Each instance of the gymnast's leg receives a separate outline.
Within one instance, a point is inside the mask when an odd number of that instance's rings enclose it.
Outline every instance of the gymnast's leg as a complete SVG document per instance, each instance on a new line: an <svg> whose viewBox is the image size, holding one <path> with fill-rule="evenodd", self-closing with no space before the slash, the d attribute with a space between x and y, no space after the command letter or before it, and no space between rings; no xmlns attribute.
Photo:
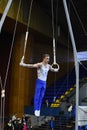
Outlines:
<svg viewBox="0 0 87 130"><path fill-rule="evenodd" d="M43 84L43 85L40 92L39 103L39 111L41 108L42 100L44 96L46 88L46 84Z"/></svg>
<svg viewBox="0 0 87 130"><path fill-rule="evenodd" d="M36 116L39 116L40 114L40 110L43 96L44 96L45 89L46 87L46 83L38 79L36 81L35 91L34 102L34 111Z"/></svg>

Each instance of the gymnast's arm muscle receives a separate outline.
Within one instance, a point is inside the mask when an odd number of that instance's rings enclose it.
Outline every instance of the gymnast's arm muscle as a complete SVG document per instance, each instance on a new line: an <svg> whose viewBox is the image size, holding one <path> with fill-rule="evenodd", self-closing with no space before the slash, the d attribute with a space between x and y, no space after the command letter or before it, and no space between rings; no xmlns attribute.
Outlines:
<svg viewBox="0 0 87 130"><path fill-rule="evenodd" d="M43 64L41 63L31 64L27 64L23 62L19 64L22 65L20 66L31 68L38 68Z"/></svg>

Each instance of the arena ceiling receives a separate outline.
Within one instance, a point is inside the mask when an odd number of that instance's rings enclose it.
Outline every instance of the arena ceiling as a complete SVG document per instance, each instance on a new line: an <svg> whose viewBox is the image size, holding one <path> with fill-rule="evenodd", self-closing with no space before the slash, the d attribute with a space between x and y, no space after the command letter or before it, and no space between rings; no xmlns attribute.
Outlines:
<svg viewBox="0 0 87 130"><path fill-rule="evenodd" d="M75 39L77 50L79 50L86 51L87 49L87 0L66 0L67 2L68 7L70 15L73 31ZM61 34L61 30L64 33L65 37L68 37L68 30L65 14L63 4L63 0L53 0L54 13L55 23L56 24L59 29L60 27L60 36ZM35 0L37 3L41 8L50 18L51 19L52 19L51 6L51 0Z"/></svg>

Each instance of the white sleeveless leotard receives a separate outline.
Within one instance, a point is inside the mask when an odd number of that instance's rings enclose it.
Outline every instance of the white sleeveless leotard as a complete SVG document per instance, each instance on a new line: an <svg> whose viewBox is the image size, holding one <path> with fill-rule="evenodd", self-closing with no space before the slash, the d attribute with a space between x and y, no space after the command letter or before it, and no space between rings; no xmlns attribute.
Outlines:
<svg viewBox="0 0 87 130"><path fill-rule="evenodd" d="M37 75L38 79L43 80L41 81L46 81L47 80L47 76L50 66L49 64L45 65L43 63L41 67L37 69Z"/></svg>

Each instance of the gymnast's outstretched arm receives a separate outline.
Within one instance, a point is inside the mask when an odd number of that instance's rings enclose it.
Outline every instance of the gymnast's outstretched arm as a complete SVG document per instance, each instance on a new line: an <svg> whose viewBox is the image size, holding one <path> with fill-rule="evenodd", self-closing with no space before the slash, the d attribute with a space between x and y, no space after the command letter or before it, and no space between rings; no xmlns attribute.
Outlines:
<svg viewBox="0 0 87 130"><path fill-rule="evenodd" d="M32 64L28 64L24 63L24 56L23 56L20 63L20 66L31 68L37 68L41 67L42 63L40 62L41 63Z"/></svg>

